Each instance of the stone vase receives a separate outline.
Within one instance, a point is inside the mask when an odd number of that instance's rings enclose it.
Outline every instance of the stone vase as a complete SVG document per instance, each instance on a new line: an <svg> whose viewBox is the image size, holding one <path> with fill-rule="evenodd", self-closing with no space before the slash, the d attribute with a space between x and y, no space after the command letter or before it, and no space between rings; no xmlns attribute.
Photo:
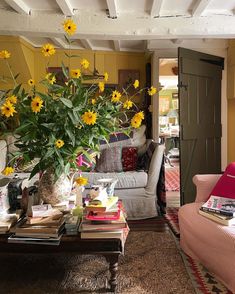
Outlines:
<svg viewBox="0 0 235 294"><path fill-rule="evenodd" d="M57 181L55 181L55 175L52 169L47 169L43 174L39 182L38 191L39 196L41 200L45 203L53 205L60 203L66 200L67 200L70 195L71 191L71 182L69 178L63 174L61 175Z"/></svg>

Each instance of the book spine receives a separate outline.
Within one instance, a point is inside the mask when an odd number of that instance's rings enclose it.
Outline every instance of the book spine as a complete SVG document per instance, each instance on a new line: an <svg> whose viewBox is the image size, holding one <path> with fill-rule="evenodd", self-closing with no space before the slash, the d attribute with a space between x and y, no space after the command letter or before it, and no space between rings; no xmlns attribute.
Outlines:
<svg viewBox="0 0 235 294"><path fill-rule="evenodd" d="M227 216L233 217L234 216L232 212L222 211L220 210L207 207L203 207L203 205L201 208L202 210L207 212L211 212L222 215Z"/></svg>

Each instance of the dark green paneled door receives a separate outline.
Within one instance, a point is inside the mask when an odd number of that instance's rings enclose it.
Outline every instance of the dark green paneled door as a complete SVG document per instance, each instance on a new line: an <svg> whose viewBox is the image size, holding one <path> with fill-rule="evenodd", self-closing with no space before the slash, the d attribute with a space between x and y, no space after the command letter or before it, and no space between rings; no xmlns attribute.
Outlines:
<svg viewBox="0 0 235 294"><path fill-rule="evenodd" d="M179 70L179 95L180 139L180 165L181 197L181 204L189 203L194 201L196 193L195 188L192 182L192 177L196 174L217 173L221 173L221 84L223 65L223 58L202 53L182 48L179 48L178 54Z"/></svg>

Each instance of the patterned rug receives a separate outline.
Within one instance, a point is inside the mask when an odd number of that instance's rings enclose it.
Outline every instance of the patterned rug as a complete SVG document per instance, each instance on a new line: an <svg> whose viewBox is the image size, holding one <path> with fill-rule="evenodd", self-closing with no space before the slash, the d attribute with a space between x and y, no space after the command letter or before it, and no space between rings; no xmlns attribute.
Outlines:
<svg viewBox="0 0 235 294"><path fill-rule="evenodd" d="M179 237L180 235L179 225L178 218L178 210L179 208L172 207L168 207L167 209L166 207L166 214L164 216L169 226L175 235L175 236Z"/></svg>
<svg viewBox="0 0 235 294"><path fill-rule="evenodd" d="M185 265L187 271L197 294L234 294L226 288L220 281L201 264L190 257L184 253L180 247L179 242L180 233L179 229L178 216L178 212L179 208L167 208L164 216L170 228L174 234L177 238L175 239L176 243Z"/></svg>
<svg viewBox="0 0 235 294"><path fill-rule="evenodd" d="M175 167L165 168L165 183L166 191L179 191L180 189L179 169L179 166Z"/></svg>

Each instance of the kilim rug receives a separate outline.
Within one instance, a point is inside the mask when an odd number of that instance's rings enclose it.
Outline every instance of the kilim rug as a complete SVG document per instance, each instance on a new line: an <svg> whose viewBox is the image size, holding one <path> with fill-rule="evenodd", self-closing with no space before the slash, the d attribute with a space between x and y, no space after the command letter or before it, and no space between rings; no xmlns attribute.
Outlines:
<svg viewBox="0 0 235 294"><path fill-rule="evenodd" d="M166 207L166 214L164 216L169 226L173 232L178 238L180 234L179 226L178 217L178 212L179 208L172 207L168 207L167 209Z"/></svg>
<svg viewBox="0 0 235 294"><path fill-rule="evenodd" d="M165 183L166 191L179 191L180 189L179 171L179 166L175 167L170 167L165 168Z"/></svg>
<svg viewBox="0 0 235 294"><path fill-rule="evenodd" d="M164 216L169 226L174 234L177 238L175 240L180 253L185 264L186 268L191 280L197 294L234 294L226 288L220 281L201 264L190 257L184 253L180 247L179 242L180 233L178 219L178 208L167 208Z"/></svg>

